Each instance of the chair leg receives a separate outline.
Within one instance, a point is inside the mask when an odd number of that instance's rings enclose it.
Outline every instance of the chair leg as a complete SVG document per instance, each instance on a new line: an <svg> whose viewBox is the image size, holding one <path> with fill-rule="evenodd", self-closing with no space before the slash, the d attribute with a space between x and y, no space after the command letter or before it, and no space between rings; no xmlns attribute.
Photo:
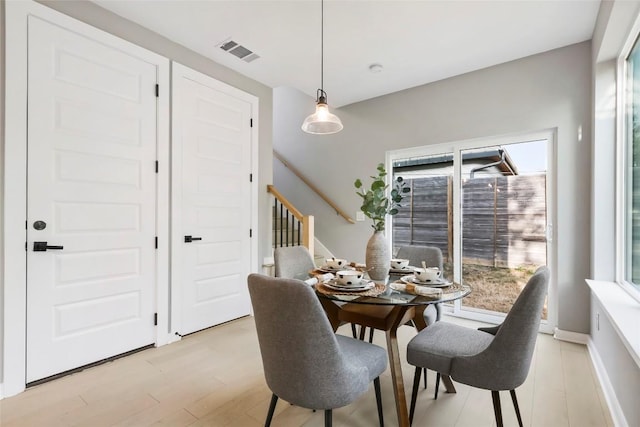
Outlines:
<svg viewBox="0 0 640 427"><path fill-rule="evenodd" d="M426 368L422 368L424 369L424 389L427 389L427 370Z"/></svg>
<svg viewBox="0 0 640 427"><path fill-rule="evenodd" d="M352 335L354 339L357 339L357 333L355 324L351 323L351 325Z"/></svg>
<svg viewBox="0 0 640 427"><path fill-rule="evenodd" d="M440 384L441 374L438 372L436 376L436 382L435 387L434 400L437 400L439 387Z"/></svg>
<svg viewBox="0 0 640 427"><path fill-rule="evenodd" d="M272 396L268 412L266 421L265 422L265 427L269 427L271 423L274 413L276 405L278 400L278 396L274 394L272 394Z"/></svg>
<svg viewBox="0 0 640 427"><path fill-rule="evenodd" d="M366 331L366 327L362 325L360 329L359 340L364 341Z"/></svg>
<svg viewBox="0 0 640 427"><path fill-rule="evenodd" d="M518 404L515 390L510 390L510 392L515 410L519 426L519 427L523 427L523 424Z"/></svg>
<svg viewBox="0 0 640 427"><path fill-rule="evenodd" d="M415 369L414 379L412 389L412 393L410 407L410 411L409 420L411 425L413 419L417 398L417 394L420 382L420 376L423 369L417 366Z"/></svg>
<svg viewBox="0 0 640 427"><path fill-rule="evenodd" d="M325 427L331 427L332 425L332 410L330 409L326 409L324 413Z"/></svg>
<svg viewBox="0 0 640 427"><path fill-rule="evenodd" d="M492 395L494 410L496 421L496 426L499 427L503 427L503 422L501 410L501 406L499 394L499 391L491 391Z"/></svg>
<svg viewBox="0 0 640 427"><path fill-rule="evenodd" d="M374 334L374 328L370 328L369 337L369 343L372 343Z"/></svg>
<svg viewBox="0 0 640 427"><path fill-rule="evenodd" d="M374 386L376 397L376 401L377 407L380 426L381 427L385 426L384 425L383 411L382 404L381 392L380 381L379 377L374 378Z"/></svg>

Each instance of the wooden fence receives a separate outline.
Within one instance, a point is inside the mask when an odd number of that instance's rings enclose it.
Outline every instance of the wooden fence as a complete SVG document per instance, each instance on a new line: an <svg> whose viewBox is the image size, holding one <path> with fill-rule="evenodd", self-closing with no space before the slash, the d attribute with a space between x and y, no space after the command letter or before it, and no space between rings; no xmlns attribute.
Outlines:
<svg viewBox="0 0 640 427"><path fill-rule="evenodd" d="M462 217L463 223L463 262L502 267L517 267L523 265L546 265L546 175L529 176L509 176L474 178L463 183ZM411 193L398 214L393 217L394 237L394 246L411 245L427 245L440 247L446 262L451 262L453 241L453 223L452 178L446 176L406 179L411 188Z"/></svg>

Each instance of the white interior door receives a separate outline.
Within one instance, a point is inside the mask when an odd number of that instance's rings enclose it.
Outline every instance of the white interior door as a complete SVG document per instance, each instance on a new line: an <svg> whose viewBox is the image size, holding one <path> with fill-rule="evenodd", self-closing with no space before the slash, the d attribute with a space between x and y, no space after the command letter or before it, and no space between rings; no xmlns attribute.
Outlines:
<svg viewBox="0 0 640 427"><path fill-rule="evenodd" d="M156 66L135 57L34 17L29 18L28 127L27 289L27 383L42 378L153 343L155 335L154 321L156 201ZM44 251L33 251L36 245L58 246Z"/></svg>
<svg viewBox="0 0 640 427"><path fill-rule="evenodd" d="M249 178L251 171L251 121L252 103L237 90L174 62L173 67L173 216L173 287L178 287L181 301L181 323L177 328L181 334L189 333L249 314L250 304L246 287L246 278L250 268L251 186Z"/></svg>

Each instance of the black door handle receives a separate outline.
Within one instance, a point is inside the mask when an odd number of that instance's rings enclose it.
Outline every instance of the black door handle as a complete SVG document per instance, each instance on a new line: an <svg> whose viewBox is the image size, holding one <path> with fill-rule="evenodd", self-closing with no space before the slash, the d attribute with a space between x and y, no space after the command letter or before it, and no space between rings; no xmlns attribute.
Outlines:
<svg viewBox="0 0 640 427"><path fill-rule="evenodd" d="M47 251L48 249L57 250L62 250L63 246L52 245L48 245L47 242L34 242L33 249L33 251Z"/></svg>
<svg viewBox="0 0 640 427"><path fill-rule="evenodd" d="M184 238L185 243L190 243L194 241L199 241L203 239L200 237L194 237L190 235L185 235Z"/></svg>

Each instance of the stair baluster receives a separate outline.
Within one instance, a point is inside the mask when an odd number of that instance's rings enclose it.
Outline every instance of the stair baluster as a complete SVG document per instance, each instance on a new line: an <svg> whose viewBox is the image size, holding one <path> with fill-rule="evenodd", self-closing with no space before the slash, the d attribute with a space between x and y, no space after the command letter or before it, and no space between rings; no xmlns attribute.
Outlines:
<svg viewBox="0 0 640 427"><path fill-rule="evenodd" d="M314 220L313 216L307 215L303 215L272 186L268 185L267 190L274 196L273 215L273 246L276 247L302 245L308 248L310 253L313 255L314 229Z"/></svg>

